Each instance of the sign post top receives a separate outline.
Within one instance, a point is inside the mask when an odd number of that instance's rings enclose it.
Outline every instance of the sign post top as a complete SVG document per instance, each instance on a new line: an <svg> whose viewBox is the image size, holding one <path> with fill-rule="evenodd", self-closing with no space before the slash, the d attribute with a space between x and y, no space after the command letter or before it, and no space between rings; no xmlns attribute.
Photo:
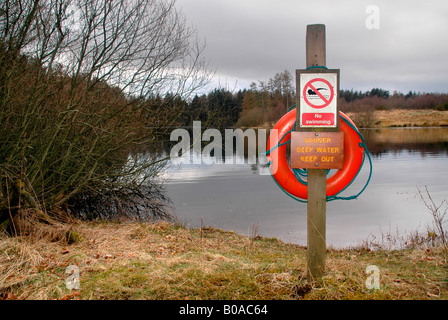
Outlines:
<svg viewBox="0 0 448 320"><path fill-rule="evenodd" d="M326 66L326 39L325 24L314 24L307 26L306 39L306 67L319 66Z"/></svg>

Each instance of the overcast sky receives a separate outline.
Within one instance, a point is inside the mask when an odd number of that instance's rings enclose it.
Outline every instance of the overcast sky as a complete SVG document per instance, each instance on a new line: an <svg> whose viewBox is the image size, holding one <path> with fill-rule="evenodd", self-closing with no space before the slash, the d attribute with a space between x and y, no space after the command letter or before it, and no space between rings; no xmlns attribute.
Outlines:
<svg viewBox="0 0 448 320"><path fill-rule="evenodd" d="M410 91L431 92L448 92L448 0L341 0L177 0L177 5L191 24L197 28L200 37L206 41L207 46L203 56L208 60L212 69L216 71L216 83L231 90L249 87L250 82L264 81L285 70L294 75L296 69L305 69L305 45L306 27L310 24L326 24L326 32L327 68L340 69L341 77L341 89L351 89L365 91L376 87L406 93ZM366 12L369 5L374 5L378 10L378 16L372 11ZM365 20L370 23L368 28Z"/></svg>

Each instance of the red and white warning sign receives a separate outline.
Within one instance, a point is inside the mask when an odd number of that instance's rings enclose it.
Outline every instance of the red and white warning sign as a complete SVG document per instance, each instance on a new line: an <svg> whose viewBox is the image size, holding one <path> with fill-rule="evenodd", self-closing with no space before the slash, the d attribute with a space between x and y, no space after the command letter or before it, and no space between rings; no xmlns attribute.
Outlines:
<svg viewBox="0 0 448 320"><path fill-rule="evenodd" d="M337 127L337 73L301 73L300 78L300 127Z"/></svg>

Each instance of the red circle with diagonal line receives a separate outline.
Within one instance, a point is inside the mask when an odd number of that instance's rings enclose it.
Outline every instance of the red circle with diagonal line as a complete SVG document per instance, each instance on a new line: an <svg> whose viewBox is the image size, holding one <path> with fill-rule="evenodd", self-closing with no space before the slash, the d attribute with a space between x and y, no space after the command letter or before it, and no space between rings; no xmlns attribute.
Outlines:
<svg viewBox="0 0 448 320"><path fill-rule="evenodd" d="M321 78L317 78L309 81L304 87L303 92L303 96L305 101L310 107L320 109L328 106L332 101L334 97L334 92L333 87L330 83L330 82L325 79ZM328 98L323 95L318 89L327 89L327 88L316 88L313 84L317 82L322 82L327 86L330 91L330 95ZM308 90L312 90L313 94L320 98L321 99L315 99L322 102L324 103L322 104L317 104L317 105L313 103L308 99L307 94Z"/></svg>

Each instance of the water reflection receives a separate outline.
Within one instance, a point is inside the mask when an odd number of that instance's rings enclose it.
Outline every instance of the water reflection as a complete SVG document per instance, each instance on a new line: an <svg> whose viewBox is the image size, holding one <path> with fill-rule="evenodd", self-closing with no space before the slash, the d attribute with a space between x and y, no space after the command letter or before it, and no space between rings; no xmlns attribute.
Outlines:
<svg viewBox="0 0 448 320"><path fill-rule="evenodd" d="M417 187L428 186L434 200L439 202L448 197L446 178L448 174L448 128L398 128L361 130L373 159L373 175L369 186L359 199L351 201L336 201L327 203L327 243L333 247L355 245L370 237L380 237L381 233L391 231L405 233L424 228L432 221L417 193ZM224 157L210 164L189 162L172 164L166 172L170 179L167 190L175 205L178 218L191 226L199 226L202 220L207 224L220 228L233 230L239 233L249 235L252 228L257 225L260 235L280 238L285 241L302 244L306 244L306 204L299 203L286 196L275 184L262 162L248 163L247 156L235 153L230 157ZM358 179L341 196L357 193L364 184L368 174L368 168L360 172ZM263 146L257 146L257 152L263 150ZM192 160L193 153L186 156Z"/></svg>
<svg viewBox="0 0 448 320"><path fill-rule="evenodd" d="M399 152L403 150L420 153L424 156L428 154L448 154L448 128L388 128L386 129L366 129L360 130L372 155L376 156L380 156L383 154Z"/></svg>
<svg viewBox="0 0 448 320"><path fill-rule="evenodd" d="M374 157L389 153L395 153L404 150L415 152L419 152L424 156L428 154L448 154L448 128L443 127L441 128L392 128L370 129L360 129L370 152ZM225 131L222 132L222 139L209 142L203 140L201 146L202 154L192 152L183 156L186 157L192 157L192 161L198 157L206 157L205 161L199 161L202 163L224 163L228 162L237 164L244 163L254 164L260 160L259 155L266 151L266 146L271 130L267 129L262 129L256 130L252 129L240 130L227 129L232 135L231 156L225 151L228 144ZM168 155L175 142L164 145L164 152ZM207 150L208 154L204 154Z"/></svg>

